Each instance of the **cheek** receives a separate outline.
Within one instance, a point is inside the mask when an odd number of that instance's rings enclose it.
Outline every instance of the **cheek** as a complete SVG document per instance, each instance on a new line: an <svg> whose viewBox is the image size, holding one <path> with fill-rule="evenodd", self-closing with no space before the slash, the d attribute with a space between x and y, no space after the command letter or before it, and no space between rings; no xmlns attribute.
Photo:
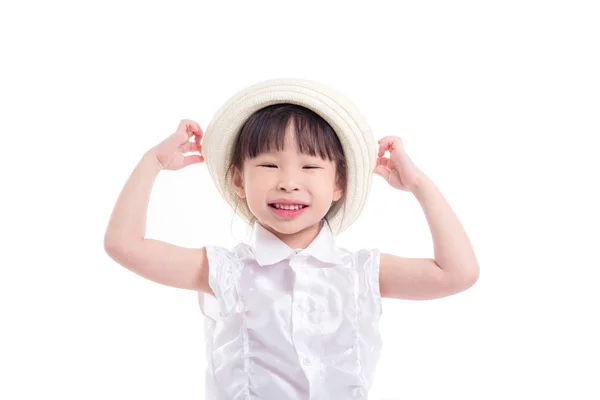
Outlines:
<svg viewBox="0 0 600 400"><path fill-rule="evenodd" d="M267 191L270 186L271 182L269 177L264 174L257 173L259 174L254 174L246 176L246 190L250 197L254 197L259 196L266 191Z"/></svg>
<svg viewBox="0 0 600 400"><path fill-rule="evenodd" d="M334 181L324 180L317 185L315 185L313 190L318 194L319 201L326 203L333 201L334 193Z"/></svg>

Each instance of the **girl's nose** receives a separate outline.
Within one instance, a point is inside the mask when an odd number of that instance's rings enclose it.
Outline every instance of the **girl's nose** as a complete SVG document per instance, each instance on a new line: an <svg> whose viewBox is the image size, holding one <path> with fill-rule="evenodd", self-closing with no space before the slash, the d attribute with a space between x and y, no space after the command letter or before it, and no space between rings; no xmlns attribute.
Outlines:
<svg viewBox="0 0 600 400"><path fill-rule="evenodd" d="M280 182L277 187L278 190L290 191L299 189L299 185L292 181L284 182L280 181Z"/></svg>
<svg viewBox="0 0 600 400"><path fill-rule="evenodd" d="M288 174L282 173L279 178L278 185L277 183L277 188L278 190L282 190L289 191L298 189L300 186L297 179L292 175L294 174Z"/></svg>

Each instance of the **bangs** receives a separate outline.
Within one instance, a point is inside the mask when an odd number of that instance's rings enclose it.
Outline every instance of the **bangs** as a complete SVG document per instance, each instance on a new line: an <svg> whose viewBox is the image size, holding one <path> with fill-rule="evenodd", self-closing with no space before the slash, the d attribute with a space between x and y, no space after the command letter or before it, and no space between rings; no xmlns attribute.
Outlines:
<svg viewBox="0 0 600 400"><path fill-rule="evenodd" d="M342 151L341 144L337 135L333 129L323 118L313 111L301 106L292 104L275 104L261 109L254 113L243 125L239 134L237 147L243 158L254 158L264 153L272 151L281 151L285 149L285 135L286 129L290 124L295 134L297 143L301 154L320 157L325 160L334 160L343 158L343 154L336 154Z"/></svg>

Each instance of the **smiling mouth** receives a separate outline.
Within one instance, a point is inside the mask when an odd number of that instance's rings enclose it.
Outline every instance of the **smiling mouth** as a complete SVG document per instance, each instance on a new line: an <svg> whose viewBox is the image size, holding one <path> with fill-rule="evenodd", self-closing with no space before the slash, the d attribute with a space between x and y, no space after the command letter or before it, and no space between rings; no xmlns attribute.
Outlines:
<svg viewBox="0 0 600 400"><path fill-rule="evenodd" d="M279 210L286 210L290 211L299 210L309 207L310 206L304 205L299 205L295 207L291 208L276 207L274 203L270 203L269 206L270 207Z"/></svg>

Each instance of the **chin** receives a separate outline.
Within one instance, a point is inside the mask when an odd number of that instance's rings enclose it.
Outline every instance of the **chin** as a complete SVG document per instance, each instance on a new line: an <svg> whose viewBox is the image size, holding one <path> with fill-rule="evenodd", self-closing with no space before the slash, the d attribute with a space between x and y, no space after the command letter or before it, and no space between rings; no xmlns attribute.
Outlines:
<svg viewBox="0 0 600 400"><path fill-rule="evenodd" d="M277 231L282 234L293 234L298 232L305 228L306 228L306 224L299 222L301 221L287 220L279 220L270 218L268 221L269 226Z"/></svg>
<svg viewBox="0 0 600 400"><path fill-rule="evenodd" d="M320 222L320 220L312 221L310 219L304 218L293 220L288 220L276 219L270 218L268 224L272 228L279 232L279 233L288 235L297 233L306 229Z"/></svg>

